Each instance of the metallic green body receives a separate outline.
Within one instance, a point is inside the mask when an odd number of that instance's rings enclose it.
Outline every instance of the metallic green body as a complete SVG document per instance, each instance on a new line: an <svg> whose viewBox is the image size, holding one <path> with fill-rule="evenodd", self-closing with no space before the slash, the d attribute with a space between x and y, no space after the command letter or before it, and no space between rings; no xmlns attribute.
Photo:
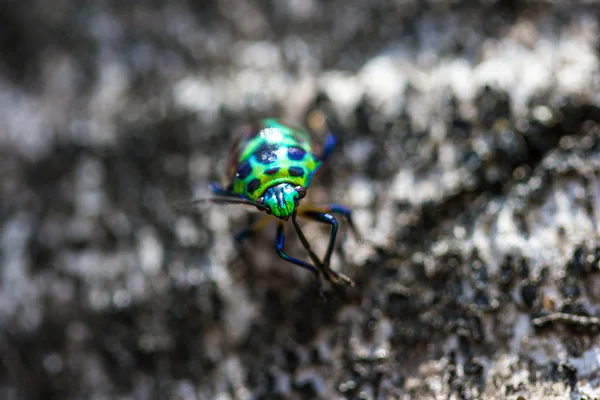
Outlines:
<svg viewBox="0 0 600 400"><path fill-rule="evenodd" d="M275 243L275 250L282 259L306 269L313 273L316 279L320 296L324 297L320 272L332 283L343 282L354 287L354 282L344 274L331 269L330 264L339 224L332 213L339 214L346 218L355 234L359 237L351 218L351 210L344 206L332 204L320 208L306 207L298 210L299 202L305 195L313 176L324 160L328 159L336 142L334 133L326 135L322 149L313 147L306 131L290 128L273 119L266 119L256 124L247 126L232 146L228 163L229 183L225 188L217 183L211 184L211 189L216 197L203 200L223 204L242 204L255 206L259 210L279 218ZM307 239L296 220L299 216L332 226L326 253L322 260L313 252ZM284 224L290 217L301 242L311 259L312 265L300 259L288 255L284 250L285 243ZM239 243L253 233L261 225L255 224L236 234L236 242Z"/></svg>
<svg viewBox="0 0 600 400"><path fill-rule="evenodd" d="M247 128L232 146L228 166L230 180L227 190L232 193L239 195L256 202L264 201L275 216L286 219L293 211L297 200L303 196L291 190L297 187L307 188L314 174L321 165L321 161L315 154L310 142L310 138L306 132L288 127L273 119L267 119Z"/></svg>

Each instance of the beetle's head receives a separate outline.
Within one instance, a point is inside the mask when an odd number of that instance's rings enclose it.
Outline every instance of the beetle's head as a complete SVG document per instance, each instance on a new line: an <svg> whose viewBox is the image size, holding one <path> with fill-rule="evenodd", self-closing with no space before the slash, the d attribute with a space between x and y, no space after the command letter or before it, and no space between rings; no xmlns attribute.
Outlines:
<svg viewBox="0 0 600 400"><path fill-rule="evenodd" d="M265 211L279 218L287 221L294 213L300 199L304 197L307 191L301 186L294 186L289 183L280 183L268 188L261 199L259 199L259 203L263 205L266 209Z"/></svg>

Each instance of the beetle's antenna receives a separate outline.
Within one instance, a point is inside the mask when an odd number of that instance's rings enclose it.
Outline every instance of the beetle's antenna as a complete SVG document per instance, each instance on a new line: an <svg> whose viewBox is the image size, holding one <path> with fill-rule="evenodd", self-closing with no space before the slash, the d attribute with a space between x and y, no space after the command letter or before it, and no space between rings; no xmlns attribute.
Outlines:
<svg viewBox="0 0 600 400"><path fill-rule="evenodd" d="M251 205L256 207L263 212L267 208L263 205L244 198L236 198L218 197L216 198L212 198L196 199L178 202L173 204L172 207L176 209L181 210L189 208L195 205L204 203L227 204L238 204Z"/></svg>

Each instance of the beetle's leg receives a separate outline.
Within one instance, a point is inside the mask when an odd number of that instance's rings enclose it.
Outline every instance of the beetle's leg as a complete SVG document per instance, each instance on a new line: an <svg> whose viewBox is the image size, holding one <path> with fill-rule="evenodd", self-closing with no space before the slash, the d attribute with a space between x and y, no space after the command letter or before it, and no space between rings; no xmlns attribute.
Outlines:
<svg viewBox="0 0 600 400"><path fill-rule="evenodd" d="M245 196L235 193L229 191L224 188L223 187L220 183L216 182L211 182L210 184L210 188L213 193L214 194L218 196L226 196L233 197L246 198Z"/></svg>
<svg viewBox="0 0 600 400"><path fill-rule="evenodd" d="M259 219L251 224L246 228L236 234L234 237L237 246L241 246L242 242L263 228L272 220L272 216L268 215L264 215Z"/></svg>
<svg viewBox="0 0 600 400"><path fill-rule="evenodd" d="M247 227L236 234L234 236L235 245L237 253L235 257L228 263L231 265L240 259L247 265L251 267L254 265L250 258L248 258L243 245L244 241L263 228L272 218L268 215L263 215L260 219L248 225Z"/></svg>
<svg viewBox="0 0 600 400"><path fill-rule="evenodd" d="M329 275L328 270L319 259L317 255L313 252L309 242L308 241L305 236L297 222L296 218L296 214L293 213L292 220L294 227L303 246L307 251L310 257L313 262L321 271L327 280L331 282L331 278Z"/></svg>
<svg viewBox="0 0 600 400"><path fill-rule="evenodd" d="M330 224L332 227L329 243L322 265L327 271L350 286L354 286L355 284L351 278L340 272L331 269L329 264L334 247L337 234L338 226L339 225L336 219L330 214L313 211L302 212L303 216L322 223ZM310 253L312 253L309 247L305 246ZM304 237L303 244L306 239Z"/></svg>
<svg viewBox="0 0 600 400"><path fill-rule="evenodd" d="M297 223L295 215L293 217L293 222L297 232L301 241L314 263L322 270L324 275L330 280L329 273L333 274L338 279L343 281L347 284L351 286L355 285L351 279L345 275L330 268L329 263L335 242L338 226L338 224L334 217L328 214L318 213L322 216L322 220L318 216L306 215L307 217L324 223L328 223L332 225L332 231L328 248L324 261L325 262L321 262L312 250L309 243Z"/></svg>
<svg viewBox="0 0 600 400"><path fill-rule="evenodd" d="M320 157L319 157L321 161L326 161L330 156L336 144L336 138L334 134L333 133L329 133L326 137L322 152Z"/></svg>
<svg viewBox="0 0 600 400"><path fill-rule="evenodd" d="M283 221L279 221L277 226L276 245L276 251L280 257L287 261L309 270L313 273L317 281L318 290L320 298L324 298L322 287L322 282L320 277L319 272L315 267L308 264L302 261L288 255L284 251L284 244L285 240L284 233L284 225Z"/></svg>
<svg viewBox="0 0 600 400"><path fill-rule="evenodd" d="M334 204L326 205L325 206L319 207L308 205L304 205L300 207L298 211L301 216L309 216L306 214L313 213L333 213L341 215L345 218L351 230L357 241L362 244L363 240L354 223L352 217L352 210L346 206Z"/></svg>
<svg viewBox="0 0 600 400"><path fill-rule="evenodd" d="M335 218L331 215L326 213L314 212L306 212L304 216L319 222L331 225L331 231L329 243L323 261L323 265L327 268L329 267L332 253L334 248L336 238L339 224Z"/></svg>

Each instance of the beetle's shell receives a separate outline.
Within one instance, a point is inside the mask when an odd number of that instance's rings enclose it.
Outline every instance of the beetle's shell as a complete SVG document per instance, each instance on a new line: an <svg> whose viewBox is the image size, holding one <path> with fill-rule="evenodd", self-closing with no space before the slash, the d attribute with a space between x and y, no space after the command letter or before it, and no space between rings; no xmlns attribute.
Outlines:
<svg viewBox="0 0 600 400"><path fill-rule="evenodd" d="M230 180L227 190L233 193L242 195L254 201L258 200L264 193L267 188L280 183L290 183L295 186L300 186L307 188L314 174L321 165L321 160L315 155L309 136L306 132L288 127L273 119L265 119L256 124L247 126L246 128L232 145L228 162L228 173Z"/></svg>

